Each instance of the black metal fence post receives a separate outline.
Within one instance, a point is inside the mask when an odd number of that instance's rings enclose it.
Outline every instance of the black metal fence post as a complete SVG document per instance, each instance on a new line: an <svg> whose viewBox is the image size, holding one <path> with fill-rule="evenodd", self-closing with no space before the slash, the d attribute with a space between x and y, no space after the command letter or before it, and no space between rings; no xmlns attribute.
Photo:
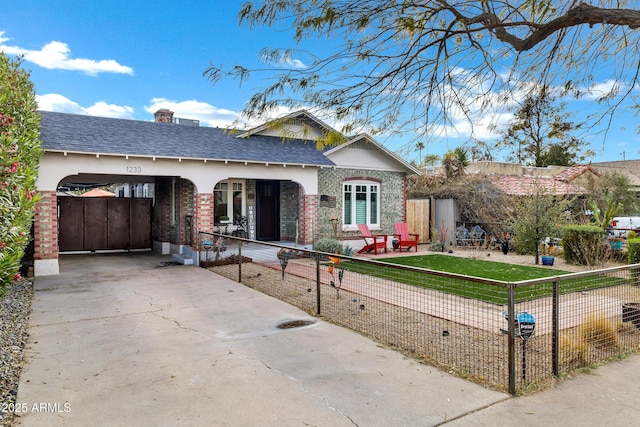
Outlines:
<svg viewBox="0 0 640 427"><path fill-rule="evenodd" d="M553 281L552 312L552 368L554 377L559 375L559 284L560 280L556 277Z"/></svg>
<svg viewBox="0 0 640 427"><path fill-rule="evenodd" d="M510 394L516 394L516 376L515 337L515 328L516 318L515 311L515 285L509 282L508 287L508 361L508 382L509 380L508 390Z"/></svg>
<svg viewBox="0 0 640 427"><path fill-rule="evenodd" d="M316 252L316 285L317 311L317 315L321 315L321 294L320 267L320 254Z"/></svg>
<svg viewBox="0 0 640 427"><path fill-rule="evenodd" d="M238 240L238 282L242 284L242 240Z"/></svg>

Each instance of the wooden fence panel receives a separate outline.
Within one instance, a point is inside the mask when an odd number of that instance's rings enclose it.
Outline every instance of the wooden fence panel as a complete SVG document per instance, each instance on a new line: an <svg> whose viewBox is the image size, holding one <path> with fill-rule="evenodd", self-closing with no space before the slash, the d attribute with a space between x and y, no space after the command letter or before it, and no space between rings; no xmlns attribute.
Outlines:
<svg viewBox="0 0 640 427"><path fill-rule="evenodd" d="M406 214L408 227L411 233L418 233L420 236L419 243L425 243L430 241L430 199L413 199L406 201Z"/></svg>
<svg viewBox="0 0 640 427"><path fill-rule="evenodd" d="M59 235L59 251L81 251L147 249L151 249L151 199L113 198L114 199L100 198L62 197L58 199L59 213L58 223Z"/></svg>

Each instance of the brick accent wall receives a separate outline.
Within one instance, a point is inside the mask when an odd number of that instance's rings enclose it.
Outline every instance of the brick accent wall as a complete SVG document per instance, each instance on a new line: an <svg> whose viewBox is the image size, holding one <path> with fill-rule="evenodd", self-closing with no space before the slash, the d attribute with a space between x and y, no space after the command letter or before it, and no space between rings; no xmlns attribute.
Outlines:
<svg viewBox="0 0 640 427"><path fill-rule="evenodd" d="M155 204L153 208L152 234L154 240L176 244L190 244L195 241L193 235L195 227L195 187L191 181L183 179L161 178L157 178L155 185ZM191 229L188 228L188 223L187 216L191 216Z"/></svg>
<svg viewBox="0 0 640 427"><path fill-rule="evenodd" d="M302 194L302 189L299 189L301 193L298 206L299 230L299 242L302 244L310 244L317 240L318 234L318 229L317 225L318 219L318 195L306 195Z"/></svg>
<svg viewBox="0 0 640 427"><path fill-rule="evenodd" d="M198 250L198 231L209 232L214 232L214 216L213 197L213 193L196 193L194 197L195 212L193 226L192 246L194 250Z"/></svg>
<svg viewBox="0 0 640 427"><path fill-rule="evenodd" d="M188 222L187 217L193 218L195 211L194 207L195 195L195 187L191 181L184 179L180 179L177 185L176 201L178 205L177 207L174 227L175 233L175 240L172 242L181 245L190 244L195 240L192 237L192 229L187 229Z"/></svg>
<svg viewBox="0 0 640 427"><path fill-rule="evenodd" d="M330 221L332 217L339 218L338 227L338 238L349 238L360 237L360 233L356 231L341 232L343 224L342 199L342 185L345 180L372 180L380 183L381 192L380 199L380 217L381 233L393 234L395 222L405 221L406 215L406 173L400 172L379 171L358 169L323 168L318 171L319 197L325 195L335 197L335 206L320 206L317 210L317 238L333 237L333 232Z"/></svg>
<svg viewBox="0 0 640 427"><path fill-rule="evenodd" d="M162 242L170 242L170 227L171 223L170 219L171 205L171 178L156 178L155 185L155 202L153 209L152 235L154 240Z"/></svg>
<svg viewBox="0 0 640 427"><path fill-rule="evenodd" d="M34 260L58 259L58 239L57 208L57 197L55 191L40 191L41 198L36 205L34 215Z"/></svg>

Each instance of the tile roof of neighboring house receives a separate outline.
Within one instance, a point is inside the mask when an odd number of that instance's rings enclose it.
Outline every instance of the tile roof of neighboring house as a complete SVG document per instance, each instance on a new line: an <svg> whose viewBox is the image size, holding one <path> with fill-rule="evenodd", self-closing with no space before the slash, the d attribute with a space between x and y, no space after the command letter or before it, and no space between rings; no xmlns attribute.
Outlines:
<svg viewBox="0 0 640 427"><path fill-rule="evenodd" d="M536 188L544 188L550 191L557 195L578 195L586 193L584 189L567 182L548 177L516 176L504 176L494 175L492 179L493 184L499 189L510 195L519 195L517 196L532 194Z"/></svg>
<svg viewBox="0 0 640 427"><path fill-rule="evenodd" d="M574 165L557 174L554 178L557 180L566 182L570 182L579 176L588 171L600 177L600 174L598 170L590 165Z"/></svg>
<svg viewBox="0 0 640 427"><path fill-rule="evenodd" d="M182 158L299 164L316 165L335 165L317 149L314 141L290 140L284 141L278 137L256 135L246 138L237 138L218 128L119 119L49 112L42 111L41 138L44 150L123 155L131 155Z"/></svg>

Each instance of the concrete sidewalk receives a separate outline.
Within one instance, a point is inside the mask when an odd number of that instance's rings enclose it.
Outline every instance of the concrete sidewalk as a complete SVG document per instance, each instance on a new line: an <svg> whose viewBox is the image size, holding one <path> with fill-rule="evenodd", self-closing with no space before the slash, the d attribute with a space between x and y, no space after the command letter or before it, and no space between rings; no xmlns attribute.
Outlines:
<svg viewBox="0 0 640 427"><path fill-rule="evenodd" d="M18 398L21 425L110 426L255 426L323 426L548 425L637 425L640 418L640 357L634 356L564 382L554 389L519 399L491 391L405 357L351 331L317 319L289 305L198 267L169 265L172 259L148 253L73 255L60 257L61 275L37 278L26 364L21 377ZM275 326L287 320L312 320L312 326L281 330Z"/></svg>

